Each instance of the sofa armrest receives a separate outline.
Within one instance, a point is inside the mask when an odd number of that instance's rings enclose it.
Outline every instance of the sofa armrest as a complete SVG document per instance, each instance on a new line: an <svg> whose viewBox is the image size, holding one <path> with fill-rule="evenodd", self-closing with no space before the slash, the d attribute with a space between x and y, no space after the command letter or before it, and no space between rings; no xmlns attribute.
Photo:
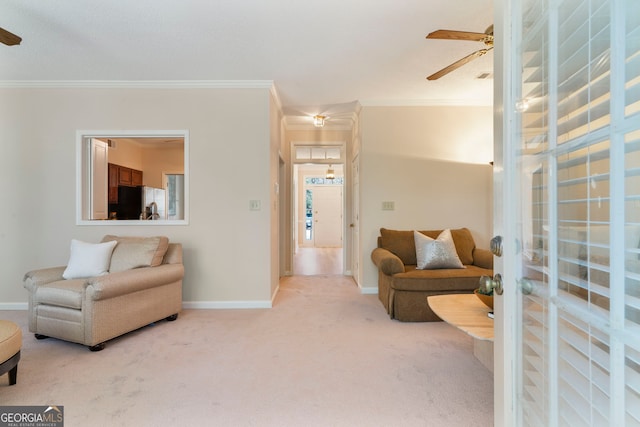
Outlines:
<svg viewBox="0 0 640 427"><path fill-rule="evenodd" d="M487 269L493 269L493 254L490 250L486 249L475 248L473 251L473 265Z"/></svg>
<svg viewBox="0 0 640 427"><path fill-rule="evenodd" d="M91 300L102 300L139 291L169 284L182 279L184 275L184 266L181 264L163 264L158 266L138 268L104 275L87 279L87 294Z"/></svg>
<svg viewBox="0 0 640 427"><path fill-rule="evenodd" d="M385 274L390 276L399 273L405 272L405 268L403 263L401 259L397 256L391 252L385 249L380 248L376 248L372 251L371 258L375 265Z"/></svg>
<svg viewBox="0 0 640 427"><path fill-rule="evenodd" d="M30 291L35 290L38 286L56 281L63 279L63 273L67 267L64 266L57 266L59 267L54 267L29 271L25 274L23 279L24 287Z"/></svg>

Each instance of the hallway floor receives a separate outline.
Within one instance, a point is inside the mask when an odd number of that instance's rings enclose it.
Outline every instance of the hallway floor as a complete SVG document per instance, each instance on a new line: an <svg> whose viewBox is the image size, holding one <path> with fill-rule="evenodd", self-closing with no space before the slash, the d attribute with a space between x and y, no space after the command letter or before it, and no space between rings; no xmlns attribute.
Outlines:
<svg viewBox="0 0 640 427"><path fill-rule="evenodd" d="M300 247L294 257L294 275L343 275L343 248L306 248Z"/></svg>

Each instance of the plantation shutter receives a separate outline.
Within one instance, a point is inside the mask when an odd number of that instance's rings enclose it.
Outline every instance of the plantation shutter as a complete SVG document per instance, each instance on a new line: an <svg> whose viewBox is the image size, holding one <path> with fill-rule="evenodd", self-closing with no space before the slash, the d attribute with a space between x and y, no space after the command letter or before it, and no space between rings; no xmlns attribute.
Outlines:
<svg viewBox="0 0 640 427"><path fill-rule="evenodd" d="M520 28L521 40L519 53L522 75L517 104L521 168L523 172L521 213L522 257L521 333L518 388L520 403L519 424L534 426L640 426L640 0L522 0Z"/></svg>

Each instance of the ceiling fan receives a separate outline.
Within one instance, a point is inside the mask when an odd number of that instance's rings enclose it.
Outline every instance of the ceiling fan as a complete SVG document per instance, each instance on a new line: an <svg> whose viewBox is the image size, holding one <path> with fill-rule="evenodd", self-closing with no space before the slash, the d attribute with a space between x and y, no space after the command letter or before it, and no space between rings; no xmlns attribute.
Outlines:
<svg viewBox="0 0 640 427"><path fill-rule="evenodd" d="M494 36L493 35L493 24L486 29L484 33L469 32L450 30L439 30L432 32L425 37L428 39L465 40L466 41L479 41L484 43L486 47L478 50L455 62L435 73L427 77L427 80L435 80L455 70L476 58L481 57L493 49Z"/></svg>
<svg viewBox="0 0 640 427"><path fill-rule="evenodd" d="M18 45L22 42L22 38L2 28L0 28L0 42L6 45L10 46L14 45Z"/></svg>

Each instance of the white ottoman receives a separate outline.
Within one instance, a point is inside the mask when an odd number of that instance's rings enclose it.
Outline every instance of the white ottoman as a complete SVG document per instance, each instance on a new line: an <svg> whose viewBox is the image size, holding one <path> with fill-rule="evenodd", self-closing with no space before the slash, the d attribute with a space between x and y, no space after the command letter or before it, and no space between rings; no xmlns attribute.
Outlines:
<svg viewBox="0 0 640 427"><path fill-rule="evenodd" d="M20 358L20 353L22 341L22 333L20 328L13 322L5 320L0 320L0 375L9 374L9 385L16 385L18 364Z"/></svg>

